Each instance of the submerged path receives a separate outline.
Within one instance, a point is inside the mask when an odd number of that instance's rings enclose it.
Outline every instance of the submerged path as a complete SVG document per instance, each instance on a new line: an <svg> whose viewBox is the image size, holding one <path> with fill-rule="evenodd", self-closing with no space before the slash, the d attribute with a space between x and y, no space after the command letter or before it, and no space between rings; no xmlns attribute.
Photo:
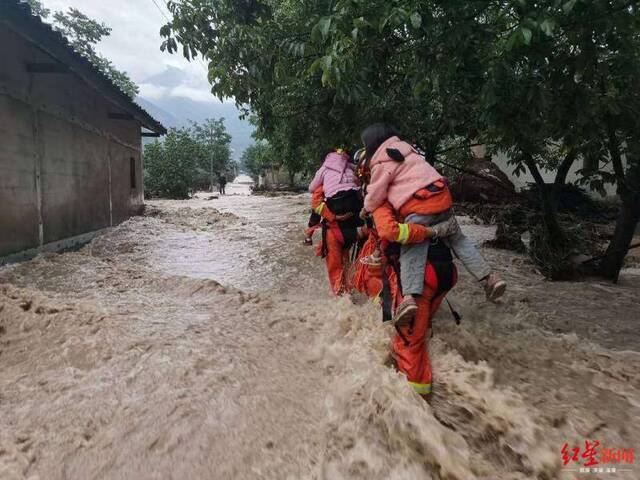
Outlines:
<svg viewBox="0 0 640 480"><path fill-rule="evenodd" d="M391 331L379 323L379 314L370 304L329 297L323 266L299 240L307 209L307 196L273 198L229 197L218 200L152 201L146 216L133 218L77 252L44 255L32 261L0 269L0 479L55 479L310 478L341 479L415 478L482 479L576 478L562 466L560 449L565 442L577 446L587 438L615 448L640 448L640 365L637 298L640 293L639 278L628 276L618 288L604 283L544 283L524 257L486 249L488 257L514 286L502 306L484 304L480 289L464 276L452 297L465 319L459 328L442 312L438 317L431 346L436 376L434 406L426 406L386 364ZM463 227L480 240L492 232L469 224ZM638 478L640 465L632 472L619 472L615 478Z"/></svg>

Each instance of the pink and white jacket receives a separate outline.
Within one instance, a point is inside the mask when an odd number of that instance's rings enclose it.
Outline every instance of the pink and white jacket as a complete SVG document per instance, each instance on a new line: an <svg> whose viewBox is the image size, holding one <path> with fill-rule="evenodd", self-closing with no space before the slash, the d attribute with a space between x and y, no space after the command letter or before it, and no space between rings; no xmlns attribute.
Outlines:
<svg viewBox="0 0 640 480"><path fill-rule="evenodd" d="M370 164L371 178L364 201L365 210L371 213L388 200L395 210L399 211L404 204L413 197L415 193L436 181L444 179L409 143L405 142L394 136L386 140L378 149L372 158ZM387 154L387 149L396 149L404 156L405 160L400 162L394 160Z"/></svg>
<svg viewBox="0 0 640 480"><path fill-rule="evenodd" d="M354 166L348 162L348 154L333 152L327 155L322 165L315 175L309 186L309 191L313 193L319 187L323 187L325 197L328 198L332 197L339 192L358 188L357 180L354 171Z"/></svg>

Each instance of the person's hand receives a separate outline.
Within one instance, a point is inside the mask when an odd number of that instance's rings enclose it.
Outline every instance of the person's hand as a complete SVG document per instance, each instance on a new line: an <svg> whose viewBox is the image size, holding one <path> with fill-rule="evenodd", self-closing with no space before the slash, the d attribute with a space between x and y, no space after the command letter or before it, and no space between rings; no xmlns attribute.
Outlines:
<svg viewBox="0 0 640 480"><path fill-rule="evenodd" d="M414 237L413 243L421 243L433 237L433 231L430 230L430 228L419 224L411 224L410 227L413 233Z"/></svg>
<svg viewBox="0 0 640 480"><path fill-rule="evenodd" d="M343 221L351 218L355 215L351 212L350 212L343 214L335 215L335 219L338 221Z"/></svg>
<svg viewBox="0 0 640 480"><path fill-rule="evenodd" d="M368 217L368 213L365 208L362 208L359 215L360 219L364 220Z"/></svg>

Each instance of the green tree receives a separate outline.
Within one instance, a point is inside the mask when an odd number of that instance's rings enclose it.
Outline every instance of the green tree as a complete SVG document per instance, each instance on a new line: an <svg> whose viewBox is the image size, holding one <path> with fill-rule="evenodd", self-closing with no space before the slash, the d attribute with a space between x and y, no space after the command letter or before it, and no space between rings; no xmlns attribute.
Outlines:
<svg viewBox="0 0 640 480"><path fill-rule="evenodd" d="M231 137L226 131L223 119L209 119L201 124L193 122L190 128L171 129L162 141L155 141L145 147L145 185L147 193L152 196L174 198L187 198L190 193L200 189L213 188L221 175L230 176L235 166L230 157L230 147Z"/></svg>
<svg viewBox="0 0 640 480"><path fill-rule="evenodd" d="M109 78L126 94L132 99L140 92L138 87L125 72L118 70L112 62L95 51L95 47L103 38L111 35L111 28L101 22L91 19L78 10L70 7L67 12L57 11L52 15L53 26L68 39L72 47L79 53L84 56ZM28 0L33 13L46 20L52 11L43 7L39 0Z"/></svg>
<svg viewBox="0 0 640 480"><path fill-rule="evenodd" d="M517 168L524 166L530 170L541 193L547 227L553 236L559 236L547 185L543 182L538 170L542 168L556 172L556 185L562 184L571 165L582 159L581 182L599 190L607 183L615 184L621 201L621 209L613 238L597 273L616 281L640 215L640 182L634 145L638 144L638 112L640 108L638 88L640 69L640 17L635 3L621 0L605 2L591 2L576 0L561 2L548 0L540 2L511 2L511 13L502 30L509 33L504 35L495 56L487 64L488 77L480 106L485 109L490 130L488 137L496 146L510 150ZM624 156L627 161L627 168L622 167Z"/></svg>
<svg viewBox="0 0 640 480"><path fill-rule="evenodd" d="M273 157L273 150L268 143L263 141L261 142L257 142L251 145L243 152L240 163L240 168L257 181L259 176L263 175L277 165L276 161Z"/></svg>
<svg viewBox="0 0 640 480"><path fill-rule="evenodd" d="M405 136L421 145L432 162L480 142L509 155L515 174L530 171L540 195L541 220L551 247L563 248L572 246L557 218L551 189L542 178L543 170L554 172L556 185L563 185L573 164L583 161L582 182L601 189L608 182L616 185L623 205L610 253L601 264L600 273L615 279L637 221L637 195L636 151L638 128L640 61L640 29L637 3L626 0L591 2L584 0L493 0L440 2L425 0L321 0L312 2L263 0L172 0L168 5L174 18L160 30L165 39L162 48L174 53L180 44L187 59L201 53L209 62L209 77L214 95L234 98L254 115L258 138L265 139L277 150L290 174L311 169L323 150L342 144L354 145L361 127L373 121L385 120L397 125Z"/></svg>
<svg viewBox="0 0 640 480"><path fill-rule="evenodd" d="M192 121L191 134L202 150L201 154L198 158L198 166L201 176L206 177L208 180L210 190L213 191L218 177L223 174L229 176L232 172L233 165L231 161L231 137L227 132L223 117L219 119L207 119L201 124Z"/></svg>
<svg viewBox="0 0 640 480"><path fill-rule="evenodd" d="M184 129L170 129L162 142L156 141L146 146L144 153L145 177L145 190L150 196L180 199L188 198L193 189L197 179L197 171L198 159L203 147L192 137L190 130Z"/></svg>
<svg viewBox="0 0 640 480"><path fill-rule="evenodd" d="M26 3L29 4L33 14L39 16L43 18L47 18L50 14L51 11L43 6L39 0L26 0Z"/></svg>

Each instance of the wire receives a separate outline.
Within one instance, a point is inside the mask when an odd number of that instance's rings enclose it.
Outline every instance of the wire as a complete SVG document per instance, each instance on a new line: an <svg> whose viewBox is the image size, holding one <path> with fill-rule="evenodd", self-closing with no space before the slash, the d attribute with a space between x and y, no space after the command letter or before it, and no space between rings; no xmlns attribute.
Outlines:
<svg viewBox="0 0 640 480"><path fill-rule="evenodd" d="M151 0L155 6L164 18L169 22L171 21L161 8L157 2L156 0ZM165 5L166 7L166 2Z"/></svg>

